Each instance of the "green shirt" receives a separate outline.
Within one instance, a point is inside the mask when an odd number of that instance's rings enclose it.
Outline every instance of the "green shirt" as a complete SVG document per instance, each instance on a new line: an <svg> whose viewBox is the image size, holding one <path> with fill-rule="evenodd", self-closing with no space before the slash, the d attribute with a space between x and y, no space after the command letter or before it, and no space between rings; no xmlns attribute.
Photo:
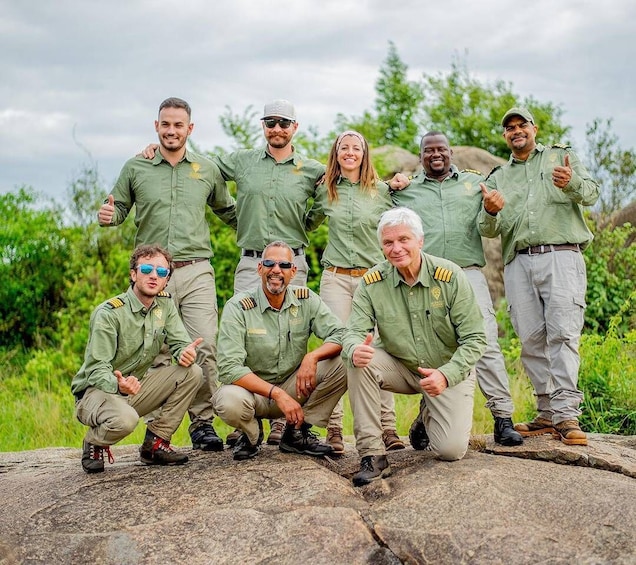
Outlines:
<svg viewBox="0 0 636 565"><path fill-rule="evenodd" d="M342 176L337 183L338 200L330 202L325 183L319 186L314 204L307 215L306 224L308 231L317 228L324 219L328 217L329 238L320 263L325 267L335 266L345 268L370 267L384 259L377 237L377 226L381 214L392 207L392 203L388 186L383 182L378 182L372 190L362 190L359 183L352 183Z"/></svg>
<svg viewBox="0 0 636 565"><path fill-rule="evenodd" d="M229 226L236 227L236 212L235 203L217 166L211 160L187 150L183 159L173 168L157 150L154 158L150 160L140 157L131 158L124 166L112 192L115 200L115 214L112 225L123 223L134 203L136 207L135 223L137 227L135 246L142 244L159 244L169 251L175 260L185 260L203 257L208 258L213 256L210 241L210 230L205 218L206 203Z"/></svg>
<svg viewBox="0 0 636 565"><path fill-rule="evenodd" d="M339 320L317 294L305 287L288 286L281 310L276 310L271 307L261 287L235 295L225 304L219 329L217 362L220 382L230 384L252 372L264 380L273 383L282 383L298 368L307 352L308 339L312 333L325 342L341 344L344 328Z"/></svg>
<svg viewBox="0 0 636 565"><path fill-rule="evenodd" d="M325 169L324 165L312 159L305 159L295 151L285 160L278 162L264 149L258 150L241 150L213 158L225 179L235 181L237 186L237 243L240 248L262 251L266 245L275 240L282 240L293 248L307 247L309 242L304 225L304 218L309 199L315 197L316 183L323 176Z"/></svg>
<svg viewBox="0 0 636 565"><path fill-rule="evenodd" d="M441 182L427 177L424 171L414 178L406 189L394 192L392 196L396 205L408 207L417 213L422 220L424 231L424 245L423 250L427 253L450 260L462 267L486 265L481 238L477 225L477 217L482 205L482 196L479 183L485 181L481 175L467 171L459 172L456 166L452 165L450 175Z"/></svg>
<svg viewBox="0 0 636 565"><path fill-rule="evenodd" d="M99 305L91 314L89 340L85 352L84 363L72 380L71 389L74 395L90 387L96 387L108 393L118 393L118 383L113 370L120 370L123 376L133 375L141 380L149 368L164 342L168 345L173 357L178 358L184 348L192 342L182 322L174 302L168 293L156 297L150 308L144 307L130 287L126 292Z"/></svg>
<svg viewBox="0 0 636 565"><path fill-rule="evenodd" d="M411 287L402 278L396 268L387 261L382 262L364 276L354 295L351 314L348 320L344 338L342 356L350 365L353 351L377 325L381 347L416 374L418 367L439 369L445 376L450 386L457 384L466 378L472 368L484 352L486 345L483 317L477 303L471 286L461 268L449 261L422 253L422 264L417 282Z"/></svg>
<svg viewBox="0 0 636 565"><path fill-rule="evenodd" d="M482 208L479 215L479 232L486 237L495 237L501 233L504 263L508 264L515 257L516 251L533 246L547 244L580 244L583 249L591 242L593 236L586 224L583 214L583 206L591 206L597 201L599 194L598 184L593 180L574 152L562 145L548 146L538 145L525 162L517 160L511 156L508 163L493 170L485 182L489 190L497 189L503 196L505 201L503 209L495 216L490 215ZM572 178L563 190L558 188L552 183L552 173L555 166L563 165L565 155L569 155Z"/></svg>

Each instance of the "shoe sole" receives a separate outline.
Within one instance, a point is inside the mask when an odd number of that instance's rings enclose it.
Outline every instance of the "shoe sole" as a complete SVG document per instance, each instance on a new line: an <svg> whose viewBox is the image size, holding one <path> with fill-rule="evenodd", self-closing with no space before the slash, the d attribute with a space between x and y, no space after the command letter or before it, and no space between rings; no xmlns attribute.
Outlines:
<svg viewBox="0 0 636 565"><path fill-rule="evenodd" d="M548 434L555 434L555 428L543 428L536 430L529 430L527 431L514 428L522 437L529 437Z"/></svg>
<svg viewBox="0 0 636 565"><path fill-rule="evenodd" d="M302 450L287 446L284 444L280 444L279 447L280 450L287 453L292 453L304 455L308 455L316 457L323 457L333 455L333 451L326 453L317 453L307 450Z"/></svg>
<svg viewBox="0 0 636 565"><path fill-rule="evenodd" d="M104 468L91 469L85 468L87 467L82 467L85 472L89 474L94 474L104 472Z"/></svg>
<svg viewBox="0 0 636 565"><path fill-rule="evenodd" d="M207 443L193 443L193 450L212 451L223 451L224 447L222 441L220 444L214 443L213 444Z"/></svg>
<svg viewBox="0 0 636 565"><path fill-rule="evenodd" d="M168 466L175 466L184 464L188 462L187 458L181 461L169 462L160 462L149 459L142 457L140 457L141 462L142 462L147 465Z"/></svg>
<svg viewBox="0 0 636 565"><path fill-rule="evenodd" d="M266 442L269 445L274 445L272 446L280 445L280 439L276 439L268 438Z"/></svg>
<svg viewBox="0 0 636 565"><path fill-rule="evenodd" d="M523 438L520 439L522 440L505 440L503 441L499 439L495 438L494 439L495 443L496 443L503 446L509 447L518 446L523 444Z"/></svg>
<svg viewBox="0 0 636 565"><path fill-rule="evenodd" d="M377 476L370 479L360 480L352 479L354 486L363 486L371 483L377 480L386 478L392 475L392 468L388 467L382 470L381 474Z"/></svg>
<svg viewBox="0 0 636 565"><path fill-rule="evenodd" d="M402 442L397 442L387 445L385 445L385 449L388 451L393 451L405 449L406 445Z"/></svg>
<svg viewBox="0 0 636 565"><path fill-rule="evenodd" d="M257 456L255 455L258 455L258 451L253 453L248 454L250 455L238 457L237 456L233 456L233 460L238 461L245 461L253 458Z"/></svg>
<svg viewBox="0 0 636 565"><path fill-rule="evenodd" d="M554 431L556 432L552 435L554 439L559 440L566 445L576 445L587 446L588 442L587 438L568 439L562 436L558 432Z"/></svg>

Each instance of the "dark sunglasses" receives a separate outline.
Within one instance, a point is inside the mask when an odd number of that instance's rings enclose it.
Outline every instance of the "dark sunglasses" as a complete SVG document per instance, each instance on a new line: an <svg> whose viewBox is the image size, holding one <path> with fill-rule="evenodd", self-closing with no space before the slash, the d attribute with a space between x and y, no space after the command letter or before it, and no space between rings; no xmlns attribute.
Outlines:
<svg viewBox="0 0 636 565"><path fill-rule="evenodd" d="M272 268L276 265L278 265L280 269L285 270L290 269L295 265L291 262L285 261L276 261L269 259L265 259L261 261L262 265L267 268Z"/></svg>
<svg viewBox="0 0 636 565"><path fill-rule="evenodd" d="M293 120L281 118L266 118L262 120L265 123L266 127L270 129L274 128L277 124L283 129L288 129L294 122Z"/></svg>
<svg viewBox="0 0 636 565"><path fill-rule="evenodd" d="M137 267L140 272L145 275L150 275L154 270L159 278L165 278L170 274L170 269L163 267L158 266L156 267L152 265L148 264L142 264Z"/></svg>

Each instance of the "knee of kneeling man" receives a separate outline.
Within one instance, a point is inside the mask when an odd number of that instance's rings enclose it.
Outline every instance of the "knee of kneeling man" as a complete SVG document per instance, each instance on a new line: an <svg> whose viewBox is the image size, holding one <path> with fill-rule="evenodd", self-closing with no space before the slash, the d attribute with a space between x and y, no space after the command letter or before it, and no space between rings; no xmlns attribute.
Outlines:
<svg viewBox="0 0 636 565"><path fill-rule="evenodd" d="M445 461L456 461L462 459L465 455L469 445L463 441L461 442L448 442L442 446L435 448L435 451L439 459Z"/></svg>
<svg viewBox="0 0 636 565"><path fill-rule="evenodd" d="M188 369L187 378L195 380L199 383L203 381L203 373L202 369L198 364L194 363Z"/></svg>

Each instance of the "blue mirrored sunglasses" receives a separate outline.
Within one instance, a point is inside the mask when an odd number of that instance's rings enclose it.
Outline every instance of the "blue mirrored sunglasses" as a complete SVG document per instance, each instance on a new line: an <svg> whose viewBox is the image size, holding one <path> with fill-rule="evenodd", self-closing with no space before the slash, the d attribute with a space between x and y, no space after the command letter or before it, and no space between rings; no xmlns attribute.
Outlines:
<svg viewBox="0 0 636 565"><path fill-rule="evenodd" d="M148 264L142 264L137 267L140 272L145 275L150 275L154 270L159 278L166 278L170 273L170 269L164 267L158 266L156 267L152 265Z"/></svg>

